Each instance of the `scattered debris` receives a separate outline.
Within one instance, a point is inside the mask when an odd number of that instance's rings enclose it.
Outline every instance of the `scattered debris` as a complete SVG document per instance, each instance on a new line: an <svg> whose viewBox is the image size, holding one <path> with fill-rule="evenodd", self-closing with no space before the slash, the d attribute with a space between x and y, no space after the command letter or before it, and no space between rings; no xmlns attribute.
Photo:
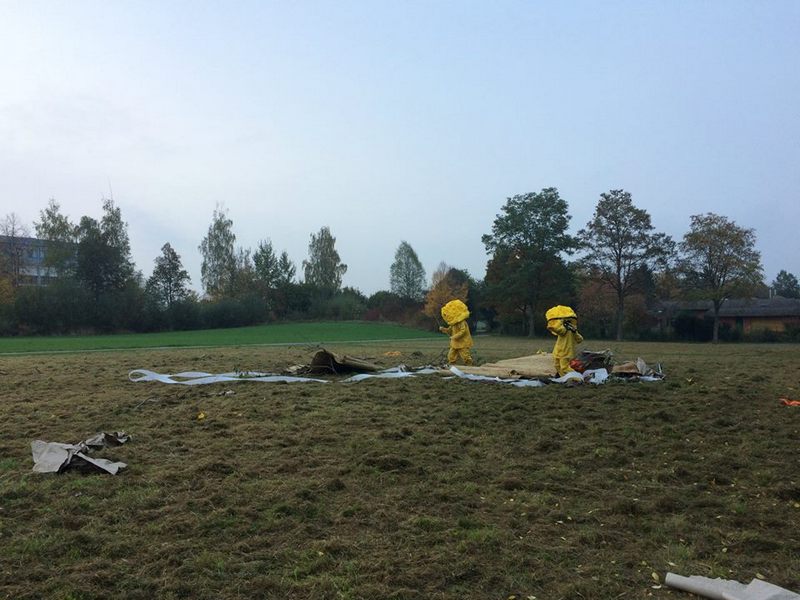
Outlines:
<svg viewBox="0 0 800 600"><path fill-rule="evenodd" d="M718 578L714 579L700 576L685 577L668 572L665 578L665 585L714 600L800 600L800 595L775 585L755 578L748 584L743 584L736 581Z"/></svg>
<svg viewBox="0 0 800 600"><path fill-rule="evenodd" d="M594 370L603 368L607 370L611 369L613 365L613 353L607 349L606 350L598 351L583 350L579 352L577 357L570 362L570 366L577 371L582 373L587 370Z"/></svg>
<svg viewBox="0 0 800 600"><path fill-rule="evenodd" d="M277 375L269 373L242 371L217 375L203 372L187 372L165 375L142 369L133 370L128 374L131 382L156 381L169 384L196 385L223 382L238 382L243 381L293 383L313 382L328 383L329 380L302 377L297 374L311 372L333 374L358 373L340 382L353 383L372 378L400 378L434 374L454 375L463 379L513 384L519 387L538 387L550 383L573 385L583 383L601 384L613 377L635 381L658 381L664 378L660 364L651 369L640 357L635 361L615 366L609 373L613 354L608 350L597 352L585 351L581 354L583 371L571 371L560 377L554 377L555 368L552 354L542 353L489 363L479 366L466 366L439 368L428 366L411 369L402 364L395 367L384 369L368 360L334 353L322 348L315 352L310 365L294 365L285 370L291 375ZM232 395L233 391L228 390L217 395Z"/></svg>
<svg viewBox="0 0 800 600"><path fill-rule="evenodd" d="M363 359L356 358L348 355L336 354L321 347L313 356L310 366L310 372L315 373L331 373L336 374L356 372L377 372L383 370L380 366Z"/></svg>
<svg viewBox="0 0 800 600"><path fill-rule="evenodd" d="M31 447L34 464L32 471L42 473L61 472L71 467L102 471L114 475L120 470L127 467L126 463L91 457L87 454L90 450L103 448L107 446L117 446L125 443L130 440L130 436L124 432L116 432L112 433L100 432L76 444L69 444L36 440L31 443Z"/></svg>
<svg viewBox="0 0 800 600"><path fill-rule="evenodd" d="M664 378L661 369L661 365L657 364L655 368L649 367L642 358L637 358L636 361L631 361L615 365L611 368L611 374L620 376L645 377L651 377Z"/></svg>

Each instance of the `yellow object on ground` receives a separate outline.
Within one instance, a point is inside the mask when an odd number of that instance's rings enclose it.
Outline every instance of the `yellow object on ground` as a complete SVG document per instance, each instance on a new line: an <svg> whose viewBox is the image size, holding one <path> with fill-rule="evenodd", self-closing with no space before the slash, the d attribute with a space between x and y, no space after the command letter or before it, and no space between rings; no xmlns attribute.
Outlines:
<svg viewBox="0 0 800 600"><path fill-rule="evenodd" d="M450 336L450 347L447 360L450 365L460 360L463 364L472 365L472 360L469 349L474 345L472 339L466 319L470 316L466 305L460 300L452 300L442 307L441 312L443 319L448 323L449 327L439 327L440 332L444 333Z"/></svg>
<svg viewBox="0 0 800 600"><path fill-rule="evenodd" d="M547 330L557 337L553 352L554 365L560 377L573 370L568 363L576 356L576 346L584 340L578 329L577 316L573 309L567 306L559 305L549 309L545 314L547 321Z"/></svg>

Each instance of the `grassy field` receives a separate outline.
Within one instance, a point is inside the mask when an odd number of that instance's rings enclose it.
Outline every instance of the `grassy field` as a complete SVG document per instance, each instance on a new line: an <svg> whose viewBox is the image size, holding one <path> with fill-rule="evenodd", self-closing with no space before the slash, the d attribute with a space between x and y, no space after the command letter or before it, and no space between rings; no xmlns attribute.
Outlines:
<svg viewBox="0 0 800 600"><path fill-rule="evenodd" d="M659 586L665 571L746 580L758 577L800 591L800 408L781 407L778 397L800 397L800 347L788 345L698 345L611 343L617 358L661 362L668 379L659 383L612 383L598 387L517 388L430 376L399 380L369 380L355 384L285 384L241 383L191 387L128 382L130 369L145 368L164 373L184 371L277 370L310 359L304 347L201 348L1 357L0 371L0 597L72 600L118 598L464 599L691 598ZM100 430L130 432L131 443L94 454L129 463L118 476L80 474L44 475L31 473L31 440L77 442ZM422 365L440 358L447 338L370 344L331 344L331 349L394 364ZM523 355L552 346L544 341L477 337L476 353L482 361Z"/></svg>
<svg viewBox="0 0 800 600"><path fill-rule="evenodd" d="M20 337L0 337L0 355L35 352L74 352L104 350L122 350L146 348L187 347L221 347L278 344L314 344L319 343L431 338L441 335L392 324L359 322L311 322L307 323L289 323L226 329L153 333L147 334L128 334L84 336Z"/></svg>

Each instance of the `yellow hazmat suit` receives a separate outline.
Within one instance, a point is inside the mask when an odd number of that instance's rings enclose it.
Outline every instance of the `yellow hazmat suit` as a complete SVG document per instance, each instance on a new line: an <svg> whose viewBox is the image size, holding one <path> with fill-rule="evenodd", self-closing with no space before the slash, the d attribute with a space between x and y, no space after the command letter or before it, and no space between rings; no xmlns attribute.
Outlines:
<svg viewBox="0 0 800 600"><path fill-rule="evenodd" d="M573 370L568 363L576 356L576 346L582 342L583 338L577 329L577 316L571 307L559 305L549 309L545 314L547 321L547 330L558 337L553 350L554 364L559 376L562 376Z"/></svg>
<svg viewBox="0 0 800 600"><path fill-rule="evenodd" d="M439 327L440 332L444 333L450 336L450 347L447 358L448 363L452 364L460 359L465 365L471 365L472 361L470 349L473 345L473 343L466 319L470 316L466 305L460 300L452 300L443 306L441 310L442 317L448 325L448 327Z"/></svg>

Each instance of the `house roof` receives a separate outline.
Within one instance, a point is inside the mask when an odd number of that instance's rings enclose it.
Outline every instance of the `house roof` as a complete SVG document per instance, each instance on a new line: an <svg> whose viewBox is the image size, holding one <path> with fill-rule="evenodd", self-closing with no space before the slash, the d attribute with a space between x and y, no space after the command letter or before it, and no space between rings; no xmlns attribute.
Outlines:
<svg viewBox="0 0 800 600"><path fill-rule="evenodd" d="M727 299L723 301L719 311L719 316L731 318L758 317L800 317L800 299L786 298L778 296L769 299L755 298ZM661 310L671 315L681 312L705 312L707 317L713 316L713 304L709 299L699 301L668 301L660 303Z"/></svg>
<svg viewBox="0 0 800 600"><path fill-rule="evenodd" d="M777 296L769 299L760 299L756 298L748 299L728 299L724 301L720 308L719 313L719 317L779 317L800 316L800 299L785 298Z"/></svg>

